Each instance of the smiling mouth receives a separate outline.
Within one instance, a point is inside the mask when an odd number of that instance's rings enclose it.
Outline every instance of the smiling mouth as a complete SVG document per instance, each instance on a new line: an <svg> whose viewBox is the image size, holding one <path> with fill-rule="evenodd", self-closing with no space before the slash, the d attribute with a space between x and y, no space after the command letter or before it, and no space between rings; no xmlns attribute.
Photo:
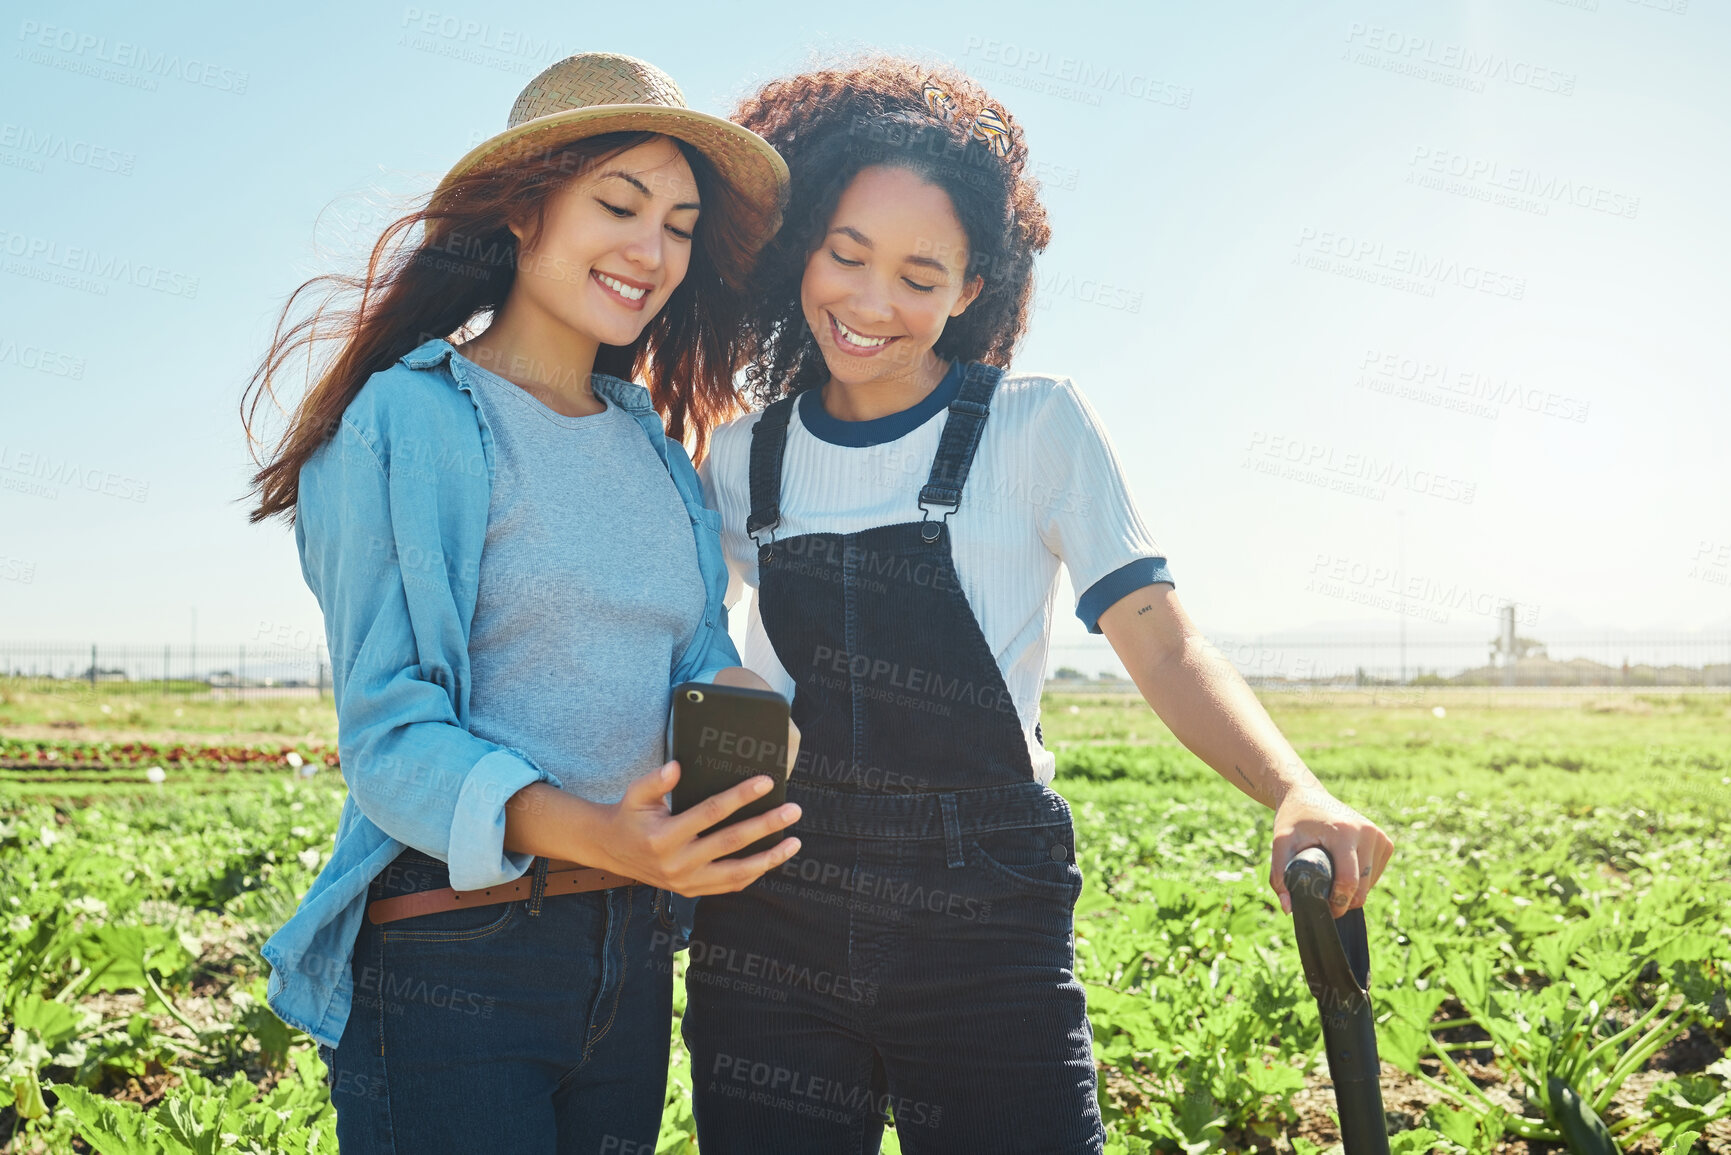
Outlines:
<svg viewBox="0 0 1731 1155"><path fill-rule="evenodd" d="M851 330L830 312L832 336L837 347L853 355L868 356L873 355L900 338L900 336L873 337Z"/></svg>
<svg viewBox="0 0 1731 1155"><path fill-rule="evenodd" d="M592 270L591 275L594 280L628 307L641 308L649 290L649 286L641 286L627 282L598 270Z"/></svg>

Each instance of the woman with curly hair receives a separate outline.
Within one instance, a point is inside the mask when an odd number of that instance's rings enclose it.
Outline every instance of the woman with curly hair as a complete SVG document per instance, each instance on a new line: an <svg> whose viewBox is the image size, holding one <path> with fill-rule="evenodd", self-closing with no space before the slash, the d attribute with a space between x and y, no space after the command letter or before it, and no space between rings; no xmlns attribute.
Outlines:
<svg viewBox="0 0 1731 1155"><path fill-rule="evenodd" d="M1274 865L1309 845L1325 845L1338 867L1337 913L1361 904L1393 850L1390 840L1312 777L1239 676L1211 651L1180 608L1164 555L1139 514L1103 427L1069 378L1006 371L1029 319L1034 260L1051 235L1017 124L965 75L891 57L770 82L733 117L772 143L789 163L791 195L783 226L756 267L745 324L749 387L767 407L718 429L701 474L722 519L733 599L755 586L743 661L791 698L802 747L787 796L801 806L801 852L744 891L706 898L697 911L683 1034L692 1053L696 1116L704 1155L877 1151L888 1115L906 1152L1100 1152L1104 1138L1083 988L1074 972L1073 908L1082 888L1068 804L1050 788L1056 762L1041 742L1039 707L1059 565L1069 568L1081 621L1109 638L1151 706L1190 749L1275 814Z"/></svg>

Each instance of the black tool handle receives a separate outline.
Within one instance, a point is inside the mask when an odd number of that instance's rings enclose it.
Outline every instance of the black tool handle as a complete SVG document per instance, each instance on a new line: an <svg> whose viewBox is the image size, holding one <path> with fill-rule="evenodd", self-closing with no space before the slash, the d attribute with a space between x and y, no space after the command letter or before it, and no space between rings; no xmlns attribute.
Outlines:
<svg viewBox="0 0 1731 1155"><path fill-rule="evenodd" d="M1326 1052L1337 1103L1345 1155L1388 1155L1389 1148L1379 1080L1380 1066L1375 1037L1374 1014L1368 993L1369 977L1368 942L1362 908L1354 909L1335 920L1328 905L1333 883L1333 864L1323 848L1313 847L1300 852L1288 864L1283 877L1291 899L1296 937L1307 982L1318 1003Z"/></svg>

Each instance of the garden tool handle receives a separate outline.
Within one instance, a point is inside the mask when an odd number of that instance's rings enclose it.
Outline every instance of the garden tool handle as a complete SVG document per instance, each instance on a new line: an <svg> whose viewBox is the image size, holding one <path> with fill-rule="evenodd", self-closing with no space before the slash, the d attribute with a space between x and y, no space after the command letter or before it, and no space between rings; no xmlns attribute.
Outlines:
<svg viewBox="0 0 1731 1155"><path fill-rule="evenodd" d="M1310 847L1289 860L1283 875L1291 899L1296 939L1307 982L1318 1004L1327 1058L1335 1092L1345 1155L1387 1155L1389 1149L1379 1081L1380 1067L1375 1038L1374 1016L1368 993L1369 966L1368 945L1362 908L1354 908L1336 920L1328 903L1333 887L1333 864L1323 847Z"/></svg>

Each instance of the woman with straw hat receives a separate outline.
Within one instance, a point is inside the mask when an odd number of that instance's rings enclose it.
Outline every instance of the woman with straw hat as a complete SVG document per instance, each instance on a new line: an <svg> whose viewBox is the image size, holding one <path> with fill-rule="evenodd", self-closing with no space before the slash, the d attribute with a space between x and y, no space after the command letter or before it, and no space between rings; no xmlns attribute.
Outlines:
<svg viewBox="0 0 1731 1155"><path fill-rule="evenodd" d="M304 574L325 614L347 794L332 854L288 923L265 944L272 1009L317 1040L328 1067L344 1152L653 1150L664 1096L671 1006L670 945L683 941L692 896L739 890L798 850L794 838L746 859L723 857L797 818L791 805L705 837L697 834L769 787L759 776L678 817L664 803L679 768L662 760L671 685L689 679L765 685L740 667L726 628L719 528L681 441L703 448L708 430L735 410L739 290L754 254L776 226L787 173L776 152L750 131L690 109L668 76L632 57L587 52L552 65L520 94L504 131L459 160L423 208L386 228L361 277L315 279L295 293L242 407L249 424L291 360L335 342L254 481L254 521L281 514L293 522ZM291 326L296 297L318 284L328 299ZM359 298L344 312L330 306L345 289Z"/></svg>

